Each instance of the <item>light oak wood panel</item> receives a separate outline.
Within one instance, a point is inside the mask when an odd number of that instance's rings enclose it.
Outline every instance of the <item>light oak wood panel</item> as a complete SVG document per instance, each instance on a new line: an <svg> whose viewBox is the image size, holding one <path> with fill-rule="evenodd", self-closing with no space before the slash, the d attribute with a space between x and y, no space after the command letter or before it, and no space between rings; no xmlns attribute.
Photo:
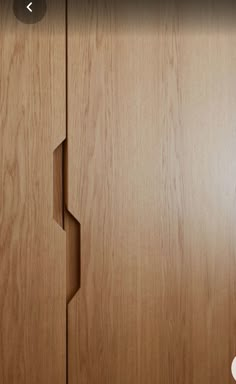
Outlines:
<svg viewBox="0 0 236 384"><path fill-rule="evenodd" d="M63 13L54 20L52 7L48 4L48 12L43 21L35 25L25 25L17 21L12 13L11 2L1 3L0 28L0 130L1 134L0 145L0 328L0 384L64 384L66 379L66 252L65 233L53 219L53 155L53 151L65 138L65 26ZM57 4L63 7L63 0Z"/></svg>
<svg viewBox="0 0 236 384"><path fill-rule="evenodd" d="M73 16L77 11L69 0L68 56L68 208L81 223L81 289L69 304L69 384L213 384L231 383L230 364L236 352L236 267L236 129L235 125L236 117L236 29L229 30L225 23L200 22L181 24L179 19L169 18L161 25L140 28L140 24L121 25L106 7L106 23L101 11L91 5L84 9L87 18L79 25Z"/></svg>

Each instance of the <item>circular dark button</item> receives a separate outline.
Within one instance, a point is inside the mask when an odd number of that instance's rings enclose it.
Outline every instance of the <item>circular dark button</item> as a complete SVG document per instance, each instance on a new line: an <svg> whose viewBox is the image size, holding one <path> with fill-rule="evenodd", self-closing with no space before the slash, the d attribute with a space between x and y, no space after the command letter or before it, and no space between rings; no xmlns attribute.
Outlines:
<svg viewBox="0 0 236 384"><path fill-rule="evenodd" d="M39 22L43 18L46 13L47 9L46 0L33 0L29 1L29 0L24 1L20 0L14 0L13 10L15 15L18 20L26 24L33 24Z"/></svg>

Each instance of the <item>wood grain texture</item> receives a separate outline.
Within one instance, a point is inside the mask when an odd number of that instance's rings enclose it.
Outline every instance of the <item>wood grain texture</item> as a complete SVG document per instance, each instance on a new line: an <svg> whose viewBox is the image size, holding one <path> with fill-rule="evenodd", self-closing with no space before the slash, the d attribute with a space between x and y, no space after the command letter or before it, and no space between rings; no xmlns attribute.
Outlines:
<svg viewBox="0 0 236 384"><path fill-rule="evenodd" d="M87 6L87 22L76 24L69 2L68 57L68 208L81 223L81 289L69 304L69 384L213 384L231 383L230 364L236 352L236 237L236 131L235 124L236 84L236 30L229 30L224 23L216 25L196 23L193 29L171 18L161 25L142 28L135 22L130 27L119 25L114 15L110 17L106 23L96 7Z"/></svg>
<svg viewBox="0 0 236 384"><path fill-rule="evenodd" d="M66 252L65 233L53 219L53 163L53 151L65 138L65 27L62 14L61 22L52 18L52 10L49 4L47 16L38 25L25 25L17 21L13 15L10 2L5 2L1 9L0 22L0 128L1 132L0 147L0 330L0 384L65 384L66 374Z"/></svg>

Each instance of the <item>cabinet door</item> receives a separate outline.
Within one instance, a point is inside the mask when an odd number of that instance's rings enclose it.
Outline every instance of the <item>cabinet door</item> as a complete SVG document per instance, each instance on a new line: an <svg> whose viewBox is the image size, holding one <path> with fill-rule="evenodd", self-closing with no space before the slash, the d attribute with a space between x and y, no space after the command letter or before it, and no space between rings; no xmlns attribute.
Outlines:
<svg viewBox="0 0 236 384"><path fill-rule="evenodd" d="M202 15L176 11L170 8L159 17L151 14L142 14L136 11L122 15L124 4L116 9L107 3L106 7L100 7L93 1L83 5L69 1L68 18L68 209L81 223L81 288L69 304L69 384L219 384L232 382L230 367L236 352L235 324L236 320L236 235L236 28L227 22L231 12L216 15L211 7Z"/></svg>
<svg viewBox="0 0 236 384"><path fill-rule="evenodd" d="M66 328L65 233L53 218L53 151L65 138L65 28L63 11L54 18L54 10L49 1L47 13L41 23L30 25L24 24L15 18L10 1L0 3L0 182L0 384L65 384L66 376ZM56 5L62 10L65 5L64 0L59 0Z"/></svg>

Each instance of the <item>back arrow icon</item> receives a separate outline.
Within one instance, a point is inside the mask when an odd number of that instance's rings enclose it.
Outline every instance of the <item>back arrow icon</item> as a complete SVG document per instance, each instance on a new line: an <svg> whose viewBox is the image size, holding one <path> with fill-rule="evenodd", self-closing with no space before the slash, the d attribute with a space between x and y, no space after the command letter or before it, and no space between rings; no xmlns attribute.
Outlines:
<svg viewBox="0 0 236 384"><path fill-rule="evenodd" d="M26 8L32 13L32 11L31 7L33 3L31 1L27 6Z"/></svg>

